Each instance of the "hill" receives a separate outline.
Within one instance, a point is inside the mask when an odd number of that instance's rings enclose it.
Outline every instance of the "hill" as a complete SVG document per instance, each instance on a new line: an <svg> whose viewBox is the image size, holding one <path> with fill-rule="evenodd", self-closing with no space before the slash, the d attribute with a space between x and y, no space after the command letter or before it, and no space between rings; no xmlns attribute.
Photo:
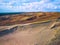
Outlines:
<svg viewBox="0 0 60 45"><path fill-rule="evenodd" d="M8 25L21 24L32 23L37 22L41 22L54 19L60 18L60 13L55 12L51 13L53 12L30 12L26 13L18 14L6 15L0 16L0 26Z"/></svg>

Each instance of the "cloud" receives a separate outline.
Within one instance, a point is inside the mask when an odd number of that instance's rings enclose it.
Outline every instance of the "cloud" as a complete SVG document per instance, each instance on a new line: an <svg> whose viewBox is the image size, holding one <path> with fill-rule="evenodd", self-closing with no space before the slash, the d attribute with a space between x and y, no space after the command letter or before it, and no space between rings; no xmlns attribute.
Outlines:
<svg viewBox="0 0 60 45"><path fill-rule="evenodd" d="M54 11L60 11L60 1L55 0L51 1L53 0L41 0L39 1L35 0L37 1L27 0L11 0L6 3L5 1L1 0L0 3L0 9L7 11L6 12L10 11L10 12L14 11L12 12L31 12L44 11L42 12L49 11L47 12L52 11L56 12ZM28 1L32 1L33 2L28 2ZM3 12L5 11L0 11ZM7 1L8 0L6 0L6 1Z"/></svg>

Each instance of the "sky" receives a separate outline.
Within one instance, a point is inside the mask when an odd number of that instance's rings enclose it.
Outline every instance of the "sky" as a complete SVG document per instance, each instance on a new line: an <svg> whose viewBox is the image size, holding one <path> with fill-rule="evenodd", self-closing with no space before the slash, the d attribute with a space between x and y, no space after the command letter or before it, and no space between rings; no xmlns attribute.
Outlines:
<svg viewBox="0 0 60 45"><path fill-rule="evenodd" d="M60 12L60 0L0 0L0 13L5 12Z"/></svg>

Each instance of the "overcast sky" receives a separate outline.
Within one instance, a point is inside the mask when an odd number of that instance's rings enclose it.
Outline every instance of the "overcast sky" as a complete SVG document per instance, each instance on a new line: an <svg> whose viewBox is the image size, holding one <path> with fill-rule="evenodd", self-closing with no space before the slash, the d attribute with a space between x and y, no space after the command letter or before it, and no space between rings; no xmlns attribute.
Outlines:
<svg viewBox="0 0 60 45"><path fill-rule="evenodd" d="M60 12L60 0L0 0L0 13L3 12Z"/></svg>

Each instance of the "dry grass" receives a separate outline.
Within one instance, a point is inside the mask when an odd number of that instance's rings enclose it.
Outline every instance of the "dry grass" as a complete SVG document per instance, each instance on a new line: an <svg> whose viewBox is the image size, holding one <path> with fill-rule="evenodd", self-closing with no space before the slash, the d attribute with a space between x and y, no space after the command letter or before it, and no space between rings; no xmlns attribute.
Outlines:
<svg viewBox="0 0 60 45"><path fill-rule="evenodd" d="M50 41L48 45L60 45L60 27L56 29L55 34L56 32L55 38L54 38Z"/></svg>
<svg viewBox="0 0 60 45"><path fill-rule="evenodd" d="M47 20L51 20L56 19L60 17L60 13L54 12L52 13L51 11L50 13L46 12L47 13L41 12L37 12L33 13L34 12L30 13L25 13L17 15L13 15L9 16L11 15L5 16L0 16L0 26L8 25L21 24L30 23L39 22L43 22Z"/></svg>

